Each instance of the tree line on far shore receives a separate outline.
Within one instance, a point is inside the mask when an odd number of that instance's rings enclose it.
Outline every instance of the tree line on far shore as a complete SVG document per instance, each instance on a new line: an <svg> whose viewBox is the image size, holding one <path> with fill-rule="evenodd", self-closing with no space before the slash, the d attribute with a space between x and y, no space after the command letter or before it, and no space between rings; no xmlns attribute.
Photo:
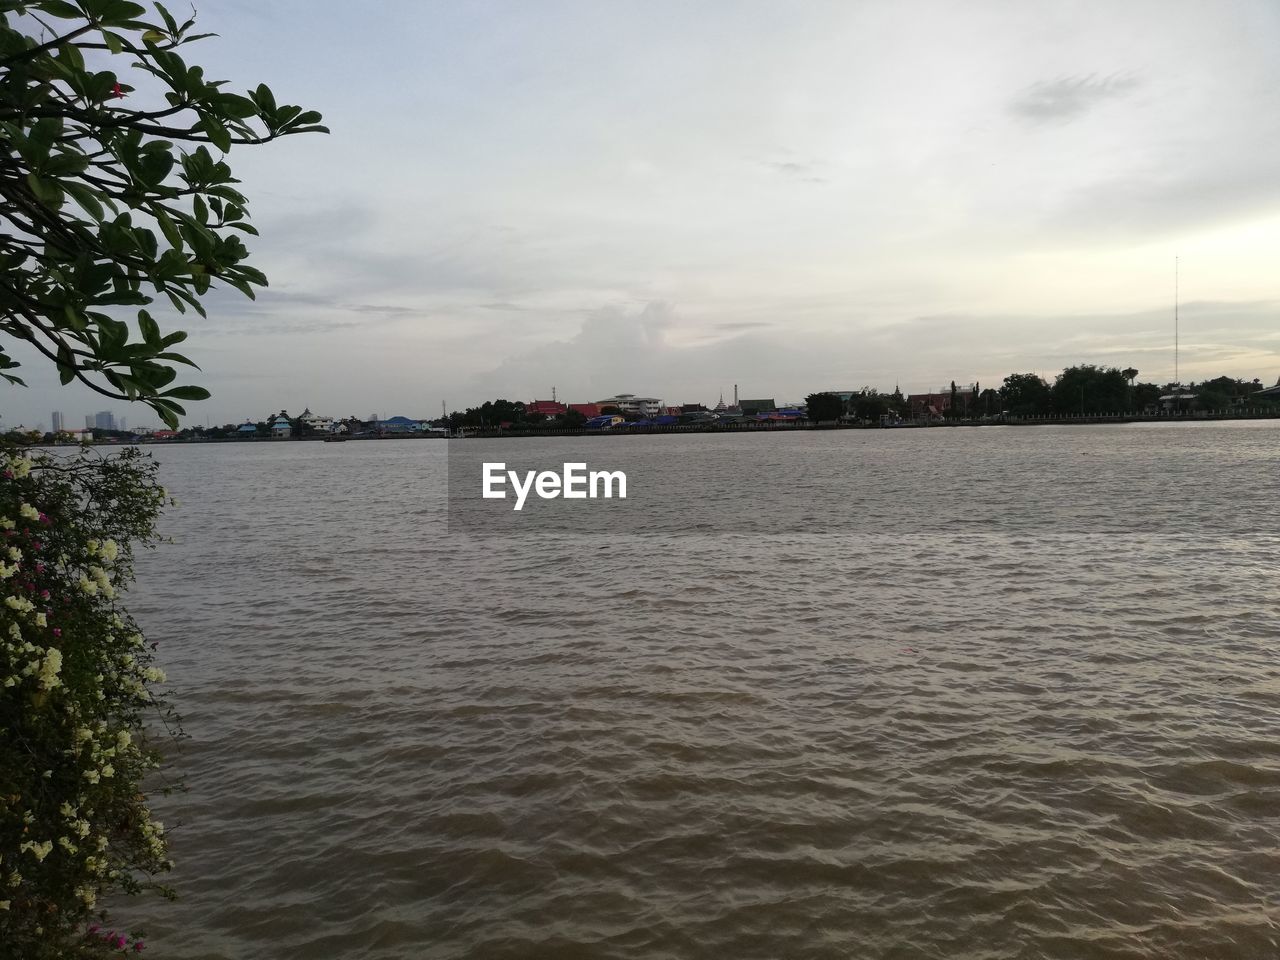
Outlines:
<svg viewBox="0 0 1280 960"><path fill-rule="evenodd" d="M1139 370L1083 364L1065 368L1051 383L1035 373L1017 373L1006 376L998 388L959 390L953 380L942 415L945 419L966 420L996 417L1083 416L1138 413L1157 407L1161 397L1175 396L1169 406L1183 412L1194 410L1223 411L1238 407L1266 407L1278 403L1274 397L1253 397L1266 386L1260 379L1246 380L1224 376L1186 385L1137 382ZM829 421L845 417L863 421L876 421L885 415L909 419L921 412L898 390L886 395L870 386L846 399L831 393L812 394L806 399L810 420Z"/></svg>

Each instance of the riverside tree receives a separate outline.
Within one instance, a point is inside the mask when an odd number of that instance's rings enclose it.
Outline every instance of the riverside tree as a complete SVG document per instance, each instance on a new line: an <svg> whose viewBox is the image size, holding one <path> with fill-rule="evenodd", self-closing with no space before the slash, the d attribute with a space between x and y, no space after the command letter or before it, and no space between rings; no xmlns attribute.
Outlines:
<svg viewBox="0 0 1280 960"><path fill-rule="evenodd" d="M814 422L830 422L838 420L844 412L844 404L839 395L823 392L807 395L806 400L807 419Z"/></svg>
<svg viewBox="0 0 1280 960"><path fill-rule="evenodd" d="M265 84L240 95L185 61L178 49L207 35L193 33L194 19L180 22L157 2L152 20L144 7L126 0L0 0L0 129L5 141L0 177L0 333L28 344L56 366L63 384L78 381L107 397L150 404L170 427L184 411L181 401L205 399L207 391L195 385L174 385L177 365L195 365L174 348L187 337L182 330L165 331L147 308L156 298L179 313L206 313L200 299L215 285L232 286L251 298L267 278L247 262L248 252L240 234L257 234L248 220L247 201L223 156L235 145L261 144L284 135L322 130L320 113L278 103ZM0 377L18 384L17 362L0 339ZM131 323L119 315L121 308L137 308Z"/></svg>
<svg viewBox="0 0 1280 960"><path fill-rule="evenodd" d="M277 103L267 86L237 94L184 60L179 49L202 36L157 3L152 10L126 0L0 0L0 375L12 390L22 385L12 347L21 341L55 366L64 384L77 381L111 398L148 403L171 427L185 411L181 403L209 395L199 385L175 385L178 366L195 364L175 349L187 334L163 326L147 307L205 316L201 299L218 284L252 295L267 279L249 264L242 234L256 234L225 156L236 145L261 144L293 132L324 131L315 112ZM150 816L147 791L155 786L156 740L168 720L151 649L118 600L131 578L132 548L155 540L155 520L166 498L149 459L132 450L105 460L87 451L69 460L8 447L0 447L0 941L2 954L32 960L103 955L141 948L135 935L109 925L102 898L152 888L169 864L163 830Z"/></svg>

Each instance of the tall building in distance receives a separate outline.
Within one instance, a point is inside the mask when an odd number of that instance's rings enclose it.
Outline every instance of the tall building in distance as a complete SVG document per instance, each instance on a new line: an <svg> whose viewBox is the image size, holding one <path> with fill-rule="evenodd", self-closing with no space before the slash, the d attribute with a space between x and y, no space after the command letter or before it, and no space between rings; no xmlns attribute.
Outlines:
<svg viewBox="0 0 1280 960"><path fill-rule="evenodd" d="M122 417L118 420L118 425L117 429L121 431L127 431L127 422L126 418Z"/></svg>
<svg viewBox="0 0 1280 960"><path fill-rule="evenodd" d="M93 415L86 415L85 420L85 429L92 429L95 425L95 421Z"/></svg>
<svg viewBox="0 0 1280 960"><path fill-rule="evenodd" d="M53 411L51 418L51 431L54 433L62 432L64 428L63 415L61 411Z"/></svg>
<svg viewBox="0 0 1280 960"><path fill-rule="evenodd" d="M109 411L99 411L93 418L91 426L98 429L111 430L116 429L114 415Z"/></svg>

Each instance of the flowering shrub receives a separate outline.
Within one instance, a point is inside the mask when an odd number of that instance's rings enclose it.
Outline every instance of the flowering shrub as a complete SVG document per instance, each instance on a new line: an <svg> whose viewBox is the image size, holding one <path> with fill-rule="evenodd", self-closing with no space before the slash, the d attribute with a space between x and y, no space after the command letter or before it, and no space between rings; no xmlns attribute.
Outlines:
<svg viewBox="0 0 1280 960"><path fill-rule="evenodd" d="M119 593L132 580L132 547L155 542L154 523L167 497L155 478L155 463L133 448L104 459L87 450L67 459L0 447L0 943L5 954L32 960L141 952L141 940L108 928L100 902L106 895L154 889L169 894L154 878L170 867L162 825L150 817L143 781L160 761L152 736L177 736L177 722L153 689L165 679L135 623L118 604Z"/></svg>

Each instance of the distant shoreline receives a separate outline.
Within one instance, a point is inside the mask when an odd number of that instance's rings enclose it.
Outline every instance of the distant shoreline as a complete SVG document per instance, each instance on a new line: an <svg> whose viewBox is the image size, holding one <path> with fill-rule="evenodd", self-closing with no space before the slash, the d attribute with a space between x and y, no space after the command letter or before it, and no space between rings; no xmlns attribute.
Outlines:
<svg viewBox="0 0 1280 960"><path fill-rule="evenodd" d="M1082 425L1118 425L1138 423L1197 423L1266 420L1280 420L1280 411L1235 415L1093 415L1066 417L1002 418L995 419L916 422L912 421L890 424L789 422L769 421L723 425L701 425L695 424L594 429L503 430L466 428L465 436L448 437L440 434L394 434L348 437L335 441L326 436L298 437L202 437L151 439L144 437L131 440L104 439L90 443L34 444L54 447L158 445L216 443L227 444L283 444L293 442L335 442L518 438L581 436L607 436L762 433L821 431L921 429L979 427L1024 427Z"/></svg>

